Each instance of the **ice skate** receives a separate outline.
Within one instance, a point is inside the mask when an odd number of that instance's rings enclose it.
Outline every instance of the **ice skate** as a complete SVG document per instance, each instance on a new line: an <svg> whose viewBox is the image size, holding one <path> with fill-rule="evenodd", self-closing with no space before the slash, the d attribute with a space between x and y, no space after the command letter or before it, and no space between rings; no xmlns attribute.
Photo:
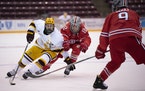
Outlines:
<svg viewBox="0 0 145 91"><path fill-rule="evenodd" d="M7 77L11 77L15 75L15 70L13 68L13 70L8 72L7 75Z"/></svg>
<svg viewBox="0 0 145 91"><path fill-rule="evenodd" d="M69 75L71 70L72 72L75 68L76 69L75 65L72 64L72 65L67 66L64 72L65 75Z"/></svg>
<svg viewBox="0 0 145 91"><path fill-rule="evenodd" d="M98 76L97 77L93 85L94 88L97 89L105 90L109 87L105 85L107 84L104 84L102 79Z"/></svg>
<svg viewBox="0 0 145 91"><path fill-rule="evenodd" d="M64 72L65 75L69 75L71 70L72 72L75 68L76 69L75 65L70 63L73 63L69 57L67 57L64 61L68 66L66 68ZM71 65L70 66L70 64L71 64Z"/></svg>
<svg viewBox="0 0 145 91"><path fill-rule="evenodd" d="M22 76L25 80L26 79L28 78L30 74L32 74L29 70L23 74Z"/></svg>
<svg viewBox="0 0 145 91"><path fill-rule="evenodd" d="M69 75L70 73L70 72L69 68L66 68L64 72L65 75Z"/></svg>
<svg viewBox="0 0 145 91"><path fill-rule="evenodd" d="M34 73L38 75L44 73L46 70L45 71L42 69L41 69L38 71Z"/></svg>

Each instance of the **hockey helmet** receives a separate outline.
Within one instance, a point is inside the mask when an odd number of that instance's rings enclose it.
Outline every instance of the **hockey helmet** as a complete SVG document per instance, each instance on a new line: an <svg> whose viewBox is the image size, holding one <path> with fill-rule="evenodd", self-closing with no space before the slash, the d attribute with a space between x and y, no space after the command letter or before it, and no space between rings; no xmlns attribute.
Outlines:
<svg viewBox="0 0 145 91"><path fill-rule="evenodd" d="M46 18L45 23L46 24L54 24L54 19L52 18Z"/></svg>
<svg viewBox="0 0 145 91"><path fill-rule="evenodd" d="M76 16L73 16L70 20L70 29L73 34L77 34L80 30L81 21L80 17Z"/></svg>
<svg viewBox="0 0 145 91"><path fill-rule="evenodd" d="M128 6L128 4L127 0L113 0L112 5L112 11L115 11L121 8L124 8Z"/></svg>
<svg viewBox="0 0 145 91"><path fill-rule="evenodd" d="M45 25L44 34L48 35L54 31L54 26L55 28L54 23L54 19L52 18L46 18L45 23Z"/></svg>

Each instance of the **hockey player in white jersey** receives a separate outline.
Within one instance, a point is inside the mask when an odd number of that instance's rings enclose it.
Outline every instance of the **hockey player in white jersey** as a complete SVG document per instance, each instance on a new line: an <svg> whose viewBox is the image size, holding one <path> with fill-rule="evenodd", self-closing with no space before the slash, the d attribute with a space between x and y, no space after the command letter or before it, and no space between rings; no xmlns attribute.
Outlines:
<svg viewBox="0 0 145 91"><path fill-rule="evenodd" d="M8 75L6 76L10 77L14 75L15 75L16 70L18 66L19 67L18 71L16 72L19 72L29 64L32 63L31 67L22 75L24 79L27 79L28 77L29 76L25 73L30 73L35 74L42 73L40 72L43 67L57 57L59 56L57 56L62 50L62 48L63 38L60 32L60 30L59 32L55 26L53 18L46 18L46 20L45 21L40 19L39 20L35 20L30 24L28 29L26 38L28 43L31 43L33 41L35 33L36 31L39 35L39 36L36 40L33 46L25 52L23 57L22 58L18 63L18 65L16 68L6 74Z"/></svg>

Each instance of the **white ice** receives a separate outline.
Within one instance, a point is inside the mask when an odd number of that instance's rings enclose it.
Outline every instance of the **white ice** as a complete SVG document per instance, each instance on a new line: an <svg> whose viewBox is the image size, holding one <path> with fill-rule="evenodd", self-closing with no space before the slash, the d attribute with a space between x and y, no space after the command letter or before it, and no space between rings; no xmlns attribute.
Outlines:
<svg viewBox="0 0 145 91"><path fill-rule="evenodd" d="M13 69L21 57L23 53L26 43L26 34L22 33L15 33L13 34L0 34L0 91L96 91L98 90L94 90L92 86L95 80L97 74L99 74L103 69L107 63L110 59L109 53L110 52L106 53L106 57L103 59L98 60L95 58L90 59L80 63L76 64L76 70L72 72L69 76L65 76L65 78L63 73L64 69L48 75L40 78L34 79L30 78L26 80L21 79L21 77L17 76L16 77L14 81L17 84L13 86L9 84L9 78L5 78L7 72ZM136 65L133 59L127 54L126 55L126 60L117 71L110 76L105 82L109 87L106 91L145 91L145 65ZM90 34L92 41L91 45L86 53L82 53L79 57L78 61L85 58L92 56L94 56L94 53L96 49L98 43L98 39L100 32L90 32ZM66 65L61 59L54 63L48 71L45 72L49 72L58 68L65 66ZM145 43L145 31L143 31L143 43Z"/></svg>

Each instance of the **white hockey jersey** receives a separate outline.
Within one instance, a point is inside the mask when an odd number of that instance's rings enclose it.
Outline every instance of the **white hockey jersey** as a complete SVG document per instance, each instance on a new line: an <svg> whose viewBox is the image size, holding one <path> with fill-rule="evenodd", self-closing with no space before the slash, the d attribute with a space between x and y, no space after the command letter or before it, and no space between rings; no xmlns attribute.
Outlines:
<svg viewBox="0 0 145 91"><path fill-rule="evenodd" d="M29 26L29 30L36 31L39 35L39 36L36 40L35 45L45 50L49 50L47 49L53 50L62 49L63 37L59 30L55 27L53 32L51 34L47 35L44 34L45 25L45 21L40 19L38 20L34 20L33 23L34 23L36 28L32 27L34 26Z"/></svg>

